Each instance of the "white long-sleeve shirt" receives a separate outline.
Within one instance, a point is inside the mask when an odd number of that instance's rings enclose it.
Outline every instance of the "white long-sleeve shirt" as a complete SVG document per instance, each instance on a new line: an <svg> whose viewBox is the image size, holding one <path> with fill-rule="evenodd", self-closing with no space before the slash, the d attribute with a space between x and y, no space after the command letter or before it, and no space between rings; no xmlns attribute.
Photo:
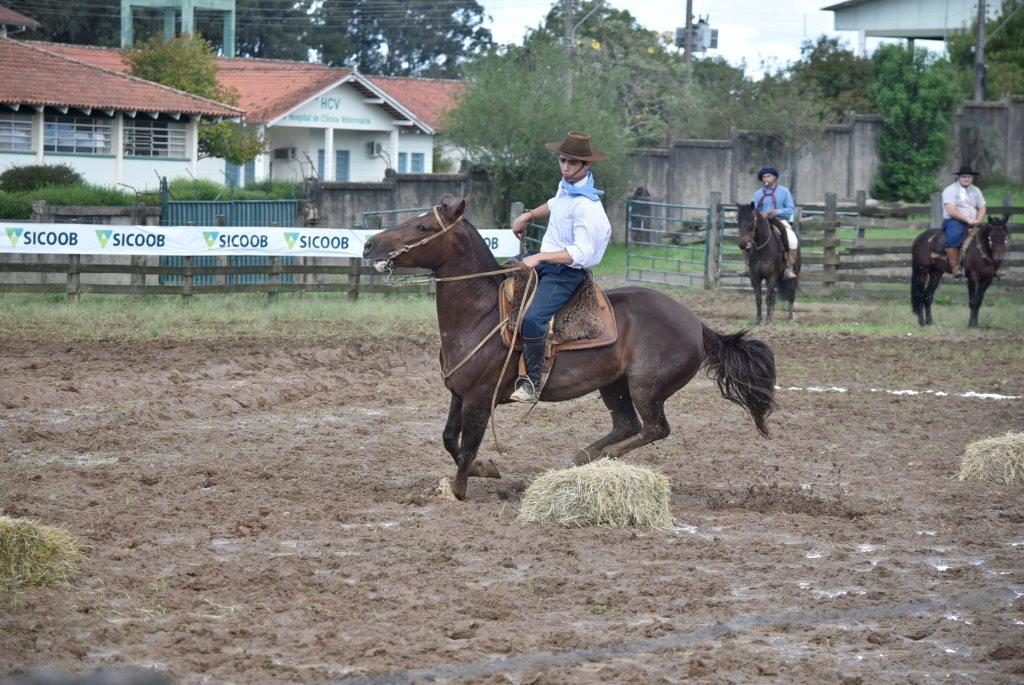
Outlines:
<svg viewBox="0 0 1024 685"><path fill-rule="evenodd" d="M541 252L555 252L565 249L574 260L569 266L580 269L590 268L599 263L611 239L611 225L601 202L592 200L582 196L571 196L559 185L556 195L546 203L550 212L547 229L540 248ZM583 185L587 179L583 179L575 185Z"/></svg>

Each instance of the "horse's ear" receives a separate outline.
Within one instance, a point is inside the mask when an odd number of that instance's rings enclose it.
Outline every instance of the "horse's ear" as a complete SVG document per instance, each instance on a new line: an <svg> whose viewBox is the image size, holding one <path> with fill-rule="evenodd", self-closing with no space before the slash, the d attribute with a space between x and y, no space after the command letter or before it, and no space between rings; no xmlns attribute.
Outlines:
<svg viewBox="0 0 1024 685"><path fill-rule="evenodd" d="M757 208L754 202L752 200L749 204L751 209Z"/></svg>
<svg viewBox="0 0 1024 685"><path fill-rule="evenodd" d="M460 218L464 215L467 199L458 200L454 195L445 192L440 199L440 205L447 222L451 222Z"/></svg>

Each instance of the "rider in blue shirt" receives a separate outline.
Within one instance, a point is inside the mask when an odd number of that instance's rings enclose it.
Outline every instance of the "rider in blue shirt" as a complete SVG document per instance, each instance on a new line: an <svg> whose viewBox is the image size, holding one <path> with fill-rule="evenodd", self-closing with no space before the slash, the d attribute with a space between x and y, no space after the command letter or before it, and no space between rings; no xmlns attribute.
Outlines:
<svg viewBox="0 0 1024 685"><path fill-rule="evenodd" d="M789 188L778 184L779 173L776 168L768 166L760 169L757 173L757 178L763 185L755 191L752 201L756 209L784 230L788 251L786 257L786 268L783 278L790 279L797 277L792 268L797 256L798 238L790 223L795 210L795 204ZM744 266L743 276L749 276L749 248L743 250Z"/></svg>

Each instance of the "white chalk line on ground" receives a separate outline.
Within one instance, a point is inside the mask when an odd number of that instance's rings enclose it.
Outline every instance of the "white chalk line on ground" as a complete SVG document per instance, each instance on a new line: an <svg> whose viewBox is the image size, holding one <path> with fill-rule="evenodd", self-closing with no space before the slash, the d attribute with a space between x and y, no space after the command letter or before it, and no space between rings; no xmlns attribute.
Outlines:
<svg viewBox="0 0 1024 685"><path fill-rule="evenodd" d="M720 638L725 635L747 629L784 625L814 626L839 622L853 624L867 620L912 614L921 614L938 610L944 611L975 606L991 606L998 602L1006 602L1006 608L1010 609L1014 600L1024 596L1024 588L1004 587L999 589L965 595L846 610L803 611L745 616L718 622L708 626L684 633L673 634L605 647L540 653L513 657L452 664L431 668L397 671L376 675L346 677L339 680L330 681L331 685L402 685L451 678L478 678L493 674L606 660L677 648Z"/></svg>
<svg viewBox="0 0 1024 685"><path fill-rule="evenodd" d="M949 393L944 391L903 389L895 390L888 389L870 388L867 392L876 393L882 393L900 396L930 395L938 397L947 397L952 396L973 399L1002 400L1016 400L1021 399L1022 395L1005 395L994 393L980 393L973 391L968 391L960 393ZM802 391L816 393L845 393L849 392L848 388L833 386L828 387L812 386L805 387L791 386L786 388L776 385L776 390L782 390L798 392Z"/></svg>

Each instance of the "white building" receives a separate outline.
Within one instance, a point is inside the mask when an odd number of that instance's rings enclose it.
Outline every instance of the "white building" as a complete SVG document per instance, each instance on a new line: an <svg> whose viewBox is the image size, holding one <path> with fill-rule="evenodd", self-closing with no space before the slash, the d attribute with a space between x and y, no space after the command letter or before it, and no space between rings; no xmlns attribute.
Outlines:
<svg viewBox="0 0 1024 685"><path fill-rule="evenodd" d="M9 167L37 164L65 164L77 170L89 182L104 185L124 184L139 189L156 186L160 176L174 177L199 174L198 145L198 122L202 119L241 118L241 110L160 85L77 61L44 49L45 45L0 38L0 172Z"/></svg>
<svg viewBox="0 0 1024 685"><path fill-rule="evenodd" d="M434 146L442 112L453 106L464 85L459 81L365 76L350 69L293 61L231 58L217 59L219 83L237 92L246 125L257 129L268 143L268 151L241 169L214 158L200 161L198 176L243 184L269 179L298 181L309 177L326 181L380 182L389 167L401 173L433 173ZM111 70L126 71L119 50L87 46L42 43L47 50Z"/></svg>

